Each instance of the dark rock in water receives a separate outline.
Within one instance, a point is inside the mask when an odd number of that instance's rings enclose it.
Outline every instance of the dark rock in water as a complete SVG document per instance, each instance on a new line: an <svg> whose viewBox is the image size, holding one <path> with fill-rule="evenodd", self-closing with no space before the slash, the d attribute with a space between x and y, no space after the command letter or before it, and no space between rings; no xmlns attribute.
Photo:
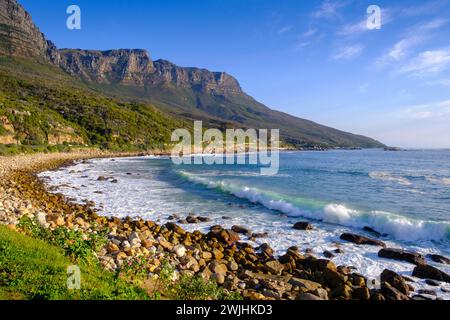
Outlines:
<svg viewBox="0 0 450 320"><path fill-rule="evenodd" d="M375 236L377 237L381 237L382 235L382 234L370 227L366 226L362 229L365 231L371 233Z"/></svg>
<svg viewBox="0 0 450 320"><path fill-rule="evenodd" d="M409 295L409 287L405 280L404 281L403 277L393 271L386 269L382 272L382 273L380 277L381 282L387 282L402 293L406 295Z"/></svg>
<svg viewBox="0 0 450 320"><path fill-rule="evenodd" d="M349 233L345 233L340 236L340 239L354 243L360 245L367 245L380 246L385 248L386 247L385 243L379 240L369 238L364 236Z"/></svg>
<svg viewBox="0 0 450 320"><path fill-rule="evenodd" d="M197 219L201 222L211 222L211 219L207 217L197 217Z"/></svg>
<svg viewBox="0 0 450 320"><path fill-rule="evenodd" d="M416 282L414 280L406 276L402 276L403 279L407 282Z"/></svg>
<svg viewBox="0 0 450 320"><path fill-rule="evenodd" d="M111 183L118 183L118 180L117 179L113 179L112 181L111 179Z"/></svg>
<svg viewBox="0 0 450 320"><path fill-rule="evenodd" d="M126 173L126 175L130 176L131 175L133 174L131 173Z"/></svg>
<svg viewBox="0 0 450 320"><path fill-rule="evenodd" d="M425 260L423 256L421 254L414 252L404 250L400 249L390 248L383 248L385 249L381 249L378 253L378 256L384 258L397 260L404 261L414 264L419 265L425 264Z"/></svg>
<svg viewBox="0 0 450 320"><path fill-rule="evenodd" d="M403 293L398 290L387 282L382 282L381 285L381 293L389 300L409 300L409 297Z"/></svg>
<svg viewBox="0 0 450 320"><path fill-rule="evenodd" d="M425 282L427 284L431 286L440 286L440 283L438 281L430 279L426 279Z"/></svg>
<svg viewBox="0 0 450 320"><path fill-rule="evenodd" d="M334 250L334 253L340 254L344 254L344 251L342 249L338 248Z"/></svg>
<svg viewBox="0 0 450 320"><path fill-rule="evenodd" d="M437 293L433 290L423 289L419 289L418 292L418 294L423 294L428 295L437 296Z"/></svg>
<svg viewBox="0 0 450 320"><path fill-rule="evenodd" d="M335 257L335 255L329 251L324 251L323 254L325 257L330 259Z"/></svg>
<svg viewBox="0 0 450 320"><path fill-rule="evenodd" d="M188 224L187 220L185 219L181 219L177 221L179 224Z"/></svg>
<svg viewBox="0 0 450 320"><path fill-rule="evenodd" d="M438 281L450 283L450 275L449 275L442 271L432 266L426 265L419 265L414 268L413 273L412 275L419 278L424 279L430 279Z"/></svg>
<svg viewBox="0 0 450 320"><path fill-rule="evenodd" d="M434 300L430 297L427 297L422 295L414 295L412 298L412 300L419 301L425 301Z"/></svg>
<svg viewBox="0 0 450 320"><path fill-rule="evenodd" d="M190 216L186 217L186 221L191 224L199 223L200 222L198 218L192 215L188 215Z"/></svg>
<svg viewBox="0 0 450 320"><path fill-rule="evenodd" d="M222 216L222 219L225 220L230 220L233 218L226 216Z"/></svg>
<svg viewBox="0 0 450 320"><path fill-rule="evenodd" d="M310 254L313 253L313 249L311 248L306 248L305 251L306 254Z"/></svg>
<svg viewBox="0 0 450 320"><path fill-rule="evenodd" d="M308 222L297 222L293 227L294 229L299 230L312 230L313 228L312 224Z"/></svg>
<svg viewBox="0 0 450 320"><path fill-rule="evenodd" d="M106 181L109 179L103 176L99 176L97 179L97 181Z"/></svg>
<svg viewBox="0 0 450 320"><path fill-rule="evenodd" d="M268 232L263 232L265 233L254 233L250 236L253 238L267 238L268 236Z"/></svg>
<svg viewBox="0 0 450 320"><path fill-rule="evenodd" d="M433 261L438 263L450 265L450 259L440 255L434 254L430 254L426 256Z"/></svg>
<svg viewBox="0 0 450 320"><path fill-rule="evenodd" d="M250 233L249 229L245 228L241 226L234 225L231 229L235 232L241 234L250 234Z"/></svg>

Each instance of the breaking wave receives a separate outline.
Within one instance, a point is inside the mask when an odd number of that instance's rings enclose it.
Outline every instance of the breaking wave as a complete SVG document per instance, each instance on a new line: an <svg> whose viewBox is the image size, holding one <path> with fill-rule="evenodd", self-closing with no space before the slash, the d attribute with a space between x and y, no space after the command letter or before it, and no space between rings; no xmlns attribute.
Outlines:
<svg viewBox="0 0 450 320"><path fill-rule="evenodd" d="M263 206L269 209L278 211L293 217L301 217L349 227L360 228L368 226L383 234L387 234L395 239L407 241L432 240L437 241L450 240L450 223L411 219L401 215L380 211L373 211L367 212L351 209L341 204L327 203L309 199L286 196L278 193L256 189L225 181L215 181L208 178L192 174L182 171L178 171L179 175L193 183L202 185L208 188L221 191Z"/></svg>

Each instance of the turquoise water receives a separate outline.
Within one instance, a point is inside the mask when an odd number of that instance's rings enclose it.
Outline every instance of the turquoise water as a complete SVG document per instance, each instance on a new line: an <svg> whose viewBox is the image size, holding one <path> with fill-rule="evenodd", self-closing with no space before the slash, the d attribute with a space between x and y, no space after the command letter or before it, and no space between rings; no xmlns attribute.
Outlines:
<svg viewBox="0 0 450 320"><path fill-rule="evenodd" d="M419 151L387 152L380 150L361 150L356 151L298 152L284 152L280 154L280 170L277 176L261 176L259 166L247 165L174 165L169 158L145 157L95 160L41 175L58 191L79 202L93 200L102 214L110 216L137 216L163 223L169 221L169 216L176 215L182 218L191 213L212 218L211 222L182 226L189 231L198 230L206 232L212 224L220 224L228 228L234 225L242 225L258 233L268 232L268 237L255 240L255 244L269 243L277 254L283 254L289 246L296 245L302 250L311 249L316 256L323 256L323 251L341 248L345 253L333 258L334 263L355 266L360 273L375 278L386 268L410 276L414 266L407 263L378 258L377 253L380 248L342 242L339 238L343 232L352 232L370 236L363 228L368 225L382 234L382 239L391 247L398 247L419 252L425 255L431 253L450 256L450 151ZM294 222L309 220L314 226L314 231L304 232L292 229ZM114 177L118 183L96 181L99 176ZM450 274L450 266L436 264L428 262ZM422 281L417 280L417 286L427 287ZM442 293L443 298L450 299L450 294Z"/></svg>

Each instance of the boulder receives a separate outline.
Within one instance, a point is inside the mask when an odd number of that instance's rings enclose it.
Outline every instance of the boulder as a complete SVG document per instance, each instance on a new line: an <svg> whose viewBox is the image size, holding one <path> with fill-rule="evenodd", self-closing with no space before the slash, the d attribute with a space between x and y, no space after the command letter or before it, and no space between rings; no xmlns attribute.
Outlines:
<svg viewBox="0 0 450 320"><path fill-rule="evenodd" d="M408 285L402 276L399 275L393 271L386 269L382 272L382 273L380 277L381 282L386 282L388 283L395 288L405 295L409 295L410 290Z"/></svg>
<svg viewBox="0 0 450 320"><path fill-rule="evenodd" d="M289 281L288 283L290 284L294 287L299 288L303 291L307 292L312 291L314 291L322 287L323 286L319 283L312 281L309 280L292 277Z"/></svg>
<svg viewBox="0 0 450 320"><path fill-rule="evenodd" d="M280 275L284 269L284 266L280 262L276 260L272 260L265 263L264 266L265 270L266 270L272 274L276 275Z"/></svg>
<svg viewBox="0 0 450 320"><path fill-rule="evenodd" d="M331 295L332 295L333 298L338 298L346 300L350 300L352 297L352 291L353 293L352 287L349 286L345 284L343 284L333 290Z"/></svg>
<svg viewBox="0 0 450 320"><path fill-rule="evenodd" d="M185 256L186 252L186 248L182 245L175 245L177 246L173 247L173 252L178 256L176 257L183 258L181 257Z"/></svg>
<svg viewBox="0 0 450 320"><path fill-rule="evenodd" d="M303 222L298 222L294 224L293 228L297 230L312 230L313 228L313 227L311 223L302 221Z"/></svg>
<svg viewBox="0 0 450 320"><path fill-rule="evenodd" d="M311 293L301 293L297 295L296 300L311 301L317 301L326 300L318 296Z"/></svg>
<svg viewBox="0 0 450 320"><path fill-rule="evenodd" d="M197 217L193 216L189 215L191 216L186 217L186 221L190 224L195 224L200 222L200 221Z"/></svg>
<svg viewBox="0 0 450 320"><path fill-rule="evenodd" d="M412 276L420 278L423 279L430 279L438 281L450 283L450 275L449 275L442 271L432 266L426 265L419 265L414 268Z"/></svg>
<svg viewBox="0 0 450 320"><path fill-rule="evenodd" d="M383 248L385 249L381 249L378 253L378 256L384 258L397 260L404 261L414 264L418 265L425 264L425 260L423 256L421 254L414 252L404 250L400 249L390 248Z"/></svg>
<svg viewBox="0 0 450 320"><path fill-rule="evenodd" d="M426 256L428 257L428 258L437 263L445 264L450 265L450 259L440 255L434 254L430 254Z"/></svg>
<svg viewBox="0 0 450 320"><path fill-rule="evenodd" d="M221 274L226 275L227 271L228 271L226 265L221 263L217 261L214 261L209 264L209 268L213 274Z"/></svg>
<svg viewBox="0 0 450 320"><path fill-rule="evenodd" d="M365 245L380 246L384 248L386 247L385 243L379 240L373 239L363 236L355 234L347 233L345 233L340 236L340 239L350 242L360 245Z"/></svg>
<svg viewBox="0 0 450 320"><path fill-rule="evenodd" d="M384 296L385 297L390 300L409 300L409 297L395 288L387 282L382 282L381 285L381 292Z"/></svg>
<svg viewBox="0 0 450 320"><path fill-rule="evenodd" d="M353 292L353 297L358 300L370 300L371 296L370 294L370 290L366 287L357 287L359 288L355 288Z"/></svg>
<svg viewBox="0 0 450 320"><path fill-rule="evenodd" d="M323 254L325 257L330 259L335 257L335 255L329 251L327 250L323 252Z"/></svg>
<svg viewBox="0 0 450 320"><path fill-rule="evenodd" d="M380 233L372 228L367 226L366 225L363 229L363 230L372 234L377 237L381 237L382 236L381 233Z"/></svg>
<svg viewBox="0 0 450 320"><path fill-rule="evenodd" d="M250 230L244 227L235 225L233 226L232 226L231 230L239 234L244 234L246 235L251 233Z"/></svg>

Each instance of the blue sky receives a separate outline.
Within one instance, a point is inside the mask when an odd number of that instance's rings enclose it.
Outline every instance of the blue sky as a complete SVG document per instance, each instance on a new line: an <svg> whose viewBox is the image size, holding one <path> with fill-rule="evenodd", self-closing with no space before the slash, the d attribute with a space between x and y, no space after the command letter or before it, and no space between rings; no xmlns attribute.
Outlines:
<svg viewBox="0 0 450 320"><path fill-rule="evenodd" d="M166 59L182 66L195 66L217 71L226 71L237 78L246 92L270 107L341 129L370 136L390 145L406 147L450 148L450 0L367 1L363 0L178 0L107 0L90 1L84 0L18 0L31 14L41 30L59 47L92 49L135 48L148 49L153 59ZM72 4L80 5L82 13L82 29L70 31L66 28L66 8ZM382 8L382 29L370 30L366 27L367 7L374 4Z"/></svg>

